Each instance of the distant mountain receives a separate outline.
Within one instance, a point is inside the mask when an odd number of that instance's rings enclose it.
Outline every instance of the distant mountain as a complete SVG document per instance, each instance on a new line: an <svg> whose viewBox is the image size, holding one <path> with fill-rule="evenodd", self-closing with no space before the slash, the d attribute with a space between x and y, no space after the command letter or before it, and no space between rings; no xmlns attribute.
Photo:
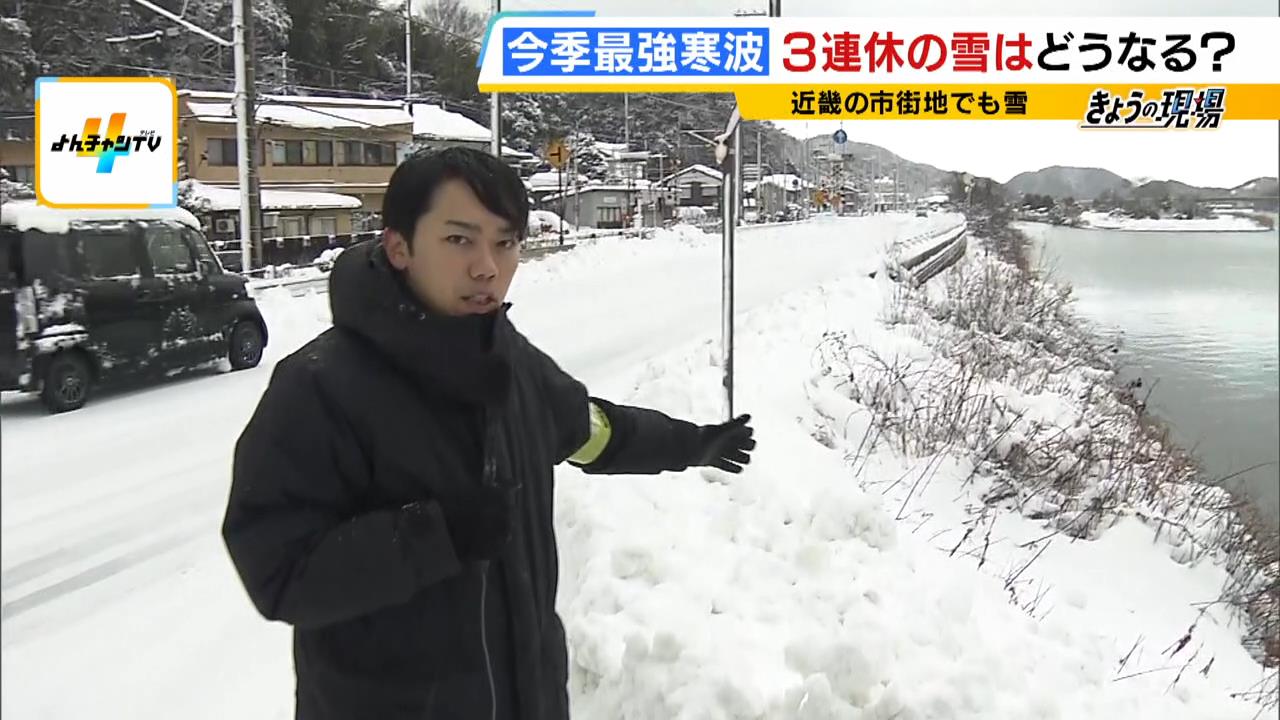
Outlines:
<svg viewBox="0 0 1280 720"><path fill-rule="evenodd" d="M1259 177L1231 189L1227 194L1237 197L1250 197L1273 198L1280 197L1280 181L1275 177Z"/></svg>
<svg viewBox="0 0 1280 720"><path fill-rule="evenodd" d="M1143 178L1128 180L1106 169L1053 166L1036 171L1020 173L1004 185L1014 198L1025 194L1049 195L1059 199L1070 197L1079 200L1092 200L1109 191L1113 191L1120 198L1154 199L1191 197L1201 199L1235 197L1248 198L1276 198L1280 192L1280 184L1275 177L1258 177L1234 188L1206 187L1196 186L1174 180L1158 180Z"/></svg>
<svg viewBox="0 0 1280 720"><path fill-rule="evenodd" d="M1015 196L1028 193L1063 198L1069 197L1079 200L1092 200L1109 191L1124 195L1132 189L1133 185L1130 181L1110 171L1099 168L1084 168L1060 166L1053 166L1033 172L1020 173L1005 183L1006 189Z"/></svg>
<svg viewBox="0 0 1280 720"><path fill-rule="evenodd" d="M1174 180L1157 181L1153 180L1133 188L1130 196L1141 198L1161 199L1165 197L1175 198L1190 196L1199 199L1214 197L1224 197L1230 192L1224 188L1211 188L1193 186Z"/></svg>

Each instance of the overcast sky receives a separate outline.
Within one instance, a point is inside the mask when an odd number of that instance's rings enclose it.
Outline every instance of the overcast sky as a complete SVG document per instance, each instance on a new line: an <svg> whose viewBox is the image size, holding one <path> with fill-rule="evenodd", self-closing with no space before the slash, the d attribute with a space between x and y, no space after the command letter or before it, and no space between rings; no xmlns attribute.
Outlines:
<svg viewBox="0 0 1280 720"><path fill-rule="evenodd" d="M1083 131L1072 121L861 121L842 124L850 139L879 145L910 160L932 164L943 169L965 170L1003 182L1020 172L1056 165L1106 168L1128 178L1176 179L1193 184L1230 187L1259 176L1280 174L1280 122L1227 121L1216 131L1165 132ZM782 0L785 16L948 17L971 16L1064 16L1062 0L859 0L845 3L829 0ZM1280 0L1073 0L1068 6L1072 17L1119 16L1275 16L1280 13ZM503 10L591 9L604 16L729 15L736 9L767 10L766 0L502 0ZM796 136L834 132L838 121L779 123ZM489 0L463 0L476 9L487 13L491 6ZM414 0L415 6L431 0Z"/></svg>

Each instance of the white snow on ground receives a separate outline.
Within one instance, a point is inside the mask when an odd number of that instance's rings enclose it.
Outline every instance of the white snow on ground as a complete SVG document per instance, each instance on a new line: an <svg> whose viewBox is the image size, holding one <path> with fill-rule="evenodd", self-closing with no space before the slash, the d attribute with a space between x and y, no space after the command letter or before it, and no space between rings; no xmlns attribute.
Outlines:
<svg viewBox="0 0 1280 720"><path fill-rule="evenodd" d="M1265 227L1248 218L1228 215L1211 218L1180 219L1168 218L1135 218L1113 217L1106 213L1091 211L1081 212L1082 226L1097 229L1109 229L1133 231L1266 231Z"/></svg>
<svg viewBox="0 0 1280 720"><path fill-rule="evenodd" d="M1027 561L1014 544L1045 530L1023 519L1000 516L985 569L965 554L947 557L966 503L965 466L944 465L901 522L898 495L856 482L843 457L811 437L834 400L814 382L814 349L828 329L850 330L888 350L914 343L879 327L883 288L865 277L889 242L924 229L913 218L880 216L744 231L739 245L739 409L754 413L761 444L752 468L740 478L699 471L644 478L587 478L568 467L558 471L557 523L562 557L561 609L571 643L573 713L581 718L1250 718L1257 709L1226 697L1255 683L1259 671L1234 641L1239 629L1203 621L1198 639L1217 660L1206 678L1193 667L1174 685L1161 652L1189 626L1194 602L1216 598L1218 569L1177 565L1143 526L1124 522L1095 542L1055 543L1021 578L1054 586L1033 616L1011 604L1001 581L1006 566ZM273 335L262 368L202 376L100 397L76 413L49 417L30 399L5 396L0 523L3 529L3 692L0 713L25 718L291 718L293 686L288 627L259 619L240 587L217 533L228 487L231 448L278 360L328 325L327 297L276 289L259 298ZM719 239L685 229L644 240L606 238L523 267L512 293L516 323L597 393L709 423L719 416L718 323ZM875 455L861 478L893 482L913 464L887 453ZM1116 667L1140 635L1144 639L1122 673Z"/></svg>

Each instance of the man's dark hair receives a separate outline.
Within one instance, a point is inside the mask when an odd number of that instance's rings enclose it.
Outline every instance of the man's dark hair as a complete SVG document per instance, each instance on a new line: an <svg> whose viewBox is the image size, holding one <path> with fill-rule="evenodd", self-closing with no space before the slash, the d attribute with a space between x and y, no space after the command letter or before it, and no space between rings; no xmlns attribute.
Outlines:
<svg viewBox="0 0 1280 720"><path fill-rule="evenodd" d="M529 208L527 193L522 181L515 171L500 160L485 152L465 147L450 147L439 150L417 152L406 159L393 172L384 197L382 217L384 227L399 232L407 241L412 252L413 232L418 219L429 210L436 189L445 181L455 179L464 181L488 210L510 222L518 238L523 239L526 233Z"/></svg>

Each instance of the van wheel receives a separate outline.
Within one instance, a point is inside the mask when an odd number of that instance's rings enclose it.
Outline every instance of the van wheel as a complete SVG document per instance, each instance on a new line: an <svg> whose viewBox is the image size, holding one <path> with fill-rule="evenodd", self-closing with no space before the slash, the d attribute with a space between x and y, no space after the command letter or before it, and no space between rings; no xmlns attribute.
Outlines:
<svg viewBox="0 0 1280 720"><path fill-rule="evenodd" d="M48 410L54 414L80 409L87 401L92 381L89 365L84 356L76 352L63 352L54 356L50 361L45 371L41 397Z"/></svg>
<svg viewBox="0 0 1280 720"><path fill-rule="evenodd" d="M232 370L241 370L255 367L260 363L263 353L264 344L261 330L254 321L242 320L235 325L230 335L229 348L229 359Z"/></svg>

